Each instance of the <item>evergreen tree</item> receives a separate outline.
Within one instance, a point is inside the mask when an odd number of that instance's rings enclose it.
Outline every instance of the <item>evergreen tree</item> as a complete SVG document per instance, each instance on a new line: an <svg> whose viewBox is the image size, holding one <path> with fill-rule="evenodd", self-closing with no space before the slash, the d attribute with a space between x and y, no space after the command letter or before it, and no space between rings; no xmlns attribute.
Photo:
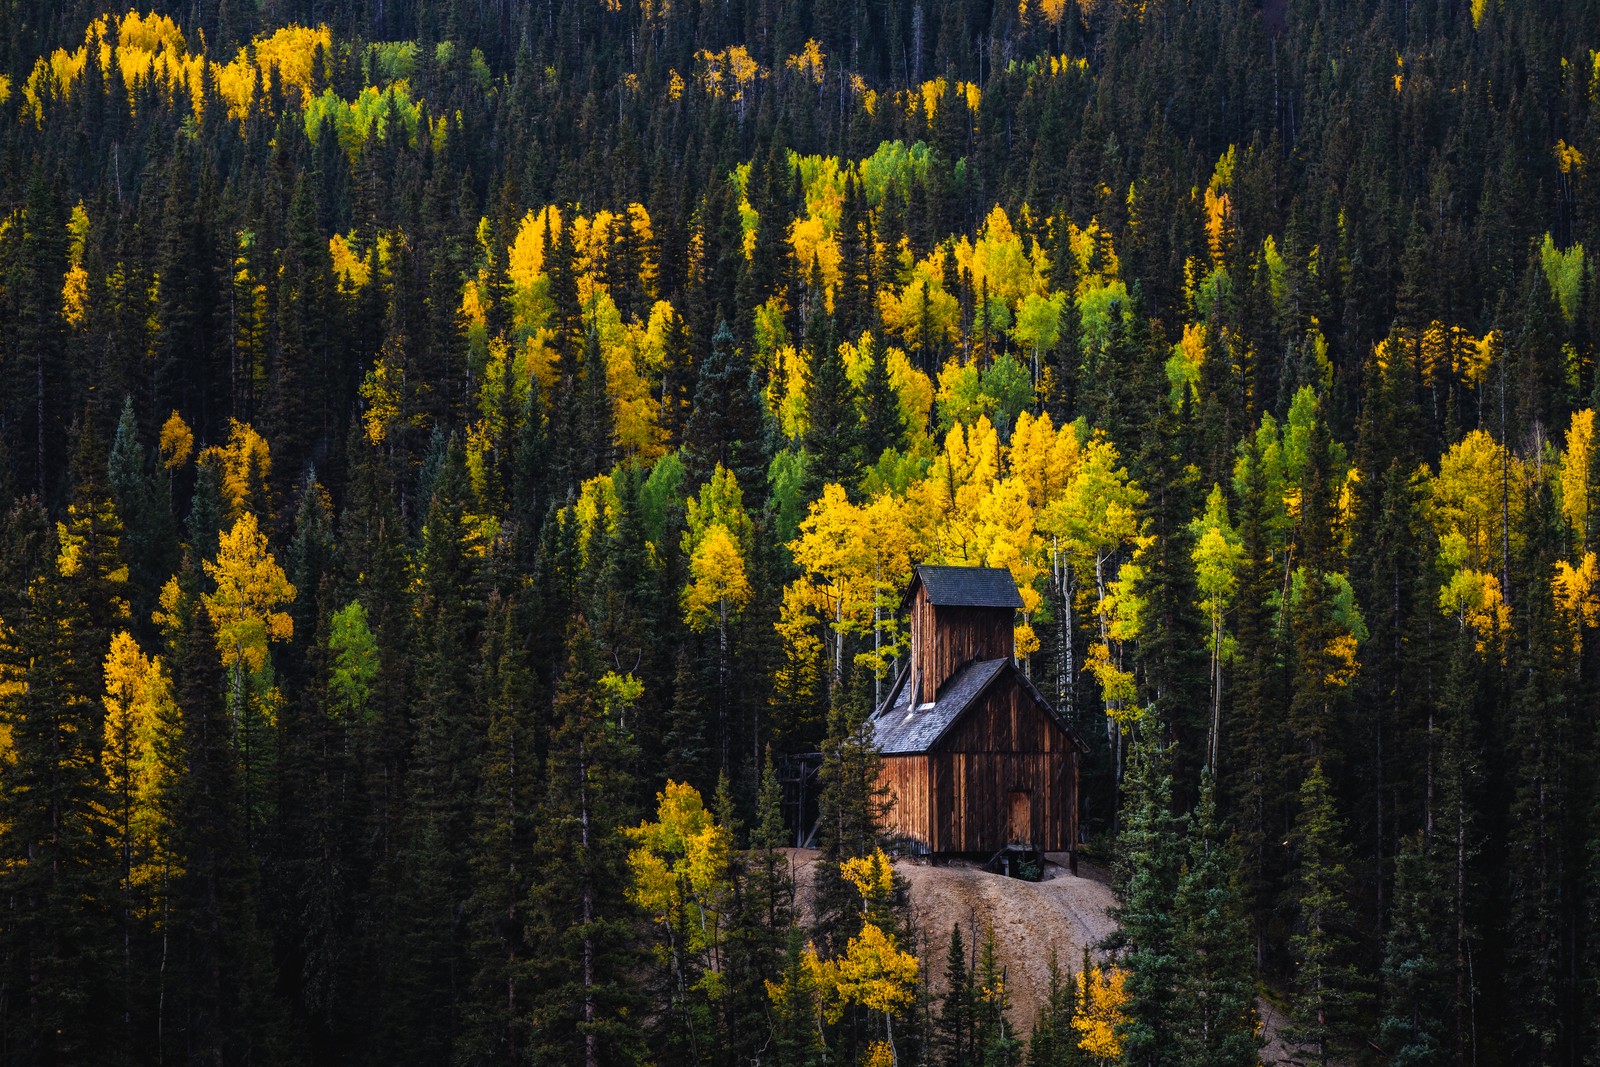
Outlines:
<svg viewBox="0 0 1600 1067"><path fill-rule="evenodd" d="M1252 938L1238 888L1238 853L1217 818L1214 782L1208 774L1203 777L1199 802L1190 823L1188 855L1177 885L1174 909L1179 927L1177 950L1179 961L1173 1022L1179 1062L1197 1067L1253 1067L1259 1056Z"/></svg>
<svg viewBox="0 0 1600 1067"><path fill-rule="evenodd" d="M1328 781L1319 762L1313 764L1302 785L1293 841L1297 857L1295 898L1298 902L1298 921L1290 942L1297 966L1291 1036L1309 1063L1323 1064L1355 1047L1362 1029L1367 997L1355 950L1355 915L1349 899L1350 854Z"/></svg>
<svg viewBox="0 0 1600 1067"><path fill-rule="evenodd" d="M537 872L526 903L526 938L539 949L529 962L529 980L543 993L533 1014L530 1053L534 1063L568 1063L594 1067L629 1062L639 1053L635 1012L636 941L623 893L627 850L618 829L628 821L626 767L630 762L628 737L610 709L593 640L580 616L568 633L569 655L555 694L544 802L535 817L533 853Z"/></svg>
<svg viewBox="0 0 1600 1067"><path fill-rule="evenodd" d="M937 1062L948 1067L959 1067L974 1061L974 1016L976 1008L971 965L958 922L952 925L945 970L945 990L940 999L939 1011L934 1024L934 1045Z"/></svg>
<svg viewBox="0 0 1600 1067"><path fill-rule="evenodd" d="M1119 1033L1125 1062L1144 1066L1182 1063L1177 1046L1167 1037L1176 1010L1181 962L1179 922L1172 905L1179 883L1181 861L1179 824L1172 811L1172 789L1168 752L1143 736L1134 743L1124 784L1124 811L1118 843L1117 904L1112 914L1119 927L1113 941L1122 948L1128 998L1124 1011L1128 1020Z"/></svg>

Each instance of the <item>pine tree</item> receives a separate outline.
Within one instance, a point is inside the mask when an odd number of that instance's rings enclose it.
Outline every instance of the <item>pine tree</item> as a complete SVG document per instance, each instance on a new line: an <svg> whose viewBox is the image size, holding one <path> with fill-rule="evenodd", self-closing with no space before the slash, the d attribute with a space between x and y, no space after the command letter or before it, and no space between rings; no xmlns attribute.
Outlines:
<svg viewBox="0 0 1600 1067"><path fill-rule="evenodd" d="M118 988L110 981L115 933L113 913L115 859L102 813L109 807L99 760L104 712L98 699L99 658L83 645L89 625L76 576L58 573L58 564L35 558L44 573L18 574L22 591L11 589L0 651L0 734L8 740L0 759L0 896L9 919L0 930L0 967L10 993L0 1004L0 1055L12 1063L85 1062L110 1045L115 1014L108 1015L105 1005L119 1005Z"/></svg>
<svg viewBox="0 0 1600 1067"><path fill-rule="evenodd" d="M1257 1034L1253 950L1249 922L1240 898L1238 880L1239 855L1217 818L1214 782L1208 774L1203 777L1199 802L1190 823L1187 861L1178 881L1174 908L1180 929L1177 944L1179 963L1173 1023L1179 1062L1196 1067L1252 1067L1257 1061L1260 1044Z"/></svg>
<svg viewBox="0 0 1600 1067"><path fill-rule="evenodd" d="M1453 936L1448 872L1437 868L1438 858L1423 834L1414 834L1403 841L1396 862L1394 909L1386 939L1382 974L1386 1004L1379 1024L1379 1038L1395 1064L1410 1066L1449 1063L1447 1041L1451 1017L1450 977Z"/></svg>
<svg viewBox="0 0 1600 1067"><path fill-rule="evenodd" d="M618 828L628 821L626 766L630 763L630 740L608 709L595 645L580 615L568 633L569 655L555 694L544 803L535 818L533 855L538 871L526 902L526 938L539 949L529 963L529 979L543 994L533 1014L530 1053L534 1063L582 1064L591 1067L627 1062L638 1054L638 1024L634 1022L636 942L624 896L626 848Z"/></svg>
<svg viewBox="0 0 1600 1067"><path fill-rule="evenodd" d="M534 951L525 936L523 907L534 871L527 857L531 849L531 813L537 808L543 774L538 758L542 740L513 604L492 604L475 681L475 697L487 708L487 731L472 824L470 865L473 892L467 903L471 959L476 963L466 1000L464 1033L454 1052L459 1063L518 1062L528 1046L528 1007L535 998L527 983L527 962Z"/></svg>
<svg viewBox="0 0 1600 1067"><path fill-rule="evenodd" d="M934 1023L933 1036L937 1062L947 1067L958 1067L973 1062L974 1046L974 1019L976 1004L973 988L972 965L968 958L959 923L952 925L945 970L945 992L941 995L939 1011Z"/></svg>
<svg viewBox="0 0 1600 1067"><path fill-rule="evenodd" d="M1085 1062L1077 1034L1071 1025L1077 1009L1077 980L1069 969L1063 969L1059 964L1056 947L1052 944L1048 967L1048 982L1045 1002L1041 1007L1029 1039L1027 1062L1028 1067L1079 1067Z"/></svg>
<svg viewBox="0 0 1600 1067"><path fill-rule="evenodd" d="M259 872L245 845L247 817L234 740L234 727L226 707L224 673L209 612L195 611L192 630L185 636L177 684L179 723L161 757L164 770L163 817L171 835L175 874L164 924L170 975L161 974L163 1058L220 1065L251 1060L273 1063L285 1052L281 1010L272 991L270 947L259 924Z"/></svg>
<svg viewBox="0 0 1600 1067"><path fill-rule="evenodd" d="M751 511L759 510L765 500L765 478L768 461L766 424L756 378L747 353L737 347L726 322L720 322L711 340L710 352L700 364L698 379L683 438L688 489L704 483L719 464L736 474Z"/></svg>
<svg viewBox="0 0 1600 1067"><path fill-rule="evenodd" d="M1005 969L998 960L994 930L991 925L986 931L973 977L974 983L973 1041L974 1063L986 1067L1015 1067L1021 1062L1021 1046L1009 1021L1010 995L1007 987Z"/></svg>
<svg viewBox="0 0 1600 1067"><path fill-rule="evenodd" d="M1297 855L1295 898L1298 902L1298 921L1290 942L1297 967L1290 1036L1310 1063L1323 1064L1354 1047L1362 1030L1363 1013L1368 999L1355 951L1355 915L1349 898L1350 854L1328 780L1319 761L1313 764L1302 785L1293 841Z"/></svg>
<svg viewBox="0 0 1600 1067"><path fill-rule="evenodd" d="M1140 737L1134 745L1124 783L1124 809L1118 841L1117 904L1112 914L1119 927L1114 941L1122 948L1128 998L1123 1010L1129 1020L1120 1030L1124 1062L1142 1067L1181 1064L1176 1045L1166 1037L1175 1012L1180 972L1179 923L1172 905L1178 886L1181 862L1179 824L1171 809L1172 787L1168 753L1151 740Z"/></svg>

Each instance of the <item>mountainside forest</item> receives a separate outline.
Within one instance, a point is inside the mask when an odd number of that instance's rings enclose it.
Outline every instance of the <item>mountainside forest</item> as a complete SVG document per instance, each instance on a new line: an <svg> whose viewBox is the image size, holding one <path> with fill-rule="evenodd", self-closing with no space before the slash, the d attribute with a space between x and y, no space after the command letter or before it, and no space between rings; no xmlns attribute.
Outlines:
<svg viewBox="0 0 1600 1067"><path fill-rule="evenodd" d="M1255 1065L1258 993L1277 1005L1302 1064L1600 1065L1600 173L1600 0L320 0L226 0L111 12L85 0L0 2L0 1065L308 1064ZM991 935L914 928L881 834L869 714L906 657L900 597L917 563L1006 566L1021 588L1017 655L1082 740L1085 851L1116 873L1118 936L1091 957L1059 959L1033 1034L1016 1033ZM820 813L815 901L797 901L784 848ZM819 811L785 803L780 772L795 754L822 753Z"/></svg>

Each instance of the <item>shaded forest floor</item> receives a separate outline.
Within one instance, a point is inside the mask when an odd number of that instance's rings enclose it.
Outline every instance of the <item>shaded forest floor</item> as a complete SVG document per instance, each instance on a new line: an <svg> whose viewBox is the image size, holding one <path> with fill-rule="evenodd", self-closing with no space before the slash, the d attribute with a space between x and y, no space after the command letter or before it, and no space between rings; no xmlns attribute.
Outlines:
<svg viewBox="0 0 1600 1067"><path fill-rule="evenodd" d="M1085 943L1092 949L1116 928L1107 911L1116 903L1107 871L1081 859L1078 877L1067 871L1065 854L1048 854L1042 881L1032 883L993 874L970 862L952 861L938 865L902 858L894 866L908 884L918 953L928 968L936 994L943 986L943 971L951 926L960 923L969 947L978 944L986 927L994 927L998 955L1006 970L1012 1000L1011 1019L1019 1035L1026 1036L1047 996L1050 952L1053 945L1061 968L1080 971ZM1269 1041L1260 1054L1264 1065L1285 1062L1288 1054L1277 1034L1286 1021L1269 1002L1257 1001ZM802 913L809 912L813 867L818 854L813 850L789 849Z"/></svg>

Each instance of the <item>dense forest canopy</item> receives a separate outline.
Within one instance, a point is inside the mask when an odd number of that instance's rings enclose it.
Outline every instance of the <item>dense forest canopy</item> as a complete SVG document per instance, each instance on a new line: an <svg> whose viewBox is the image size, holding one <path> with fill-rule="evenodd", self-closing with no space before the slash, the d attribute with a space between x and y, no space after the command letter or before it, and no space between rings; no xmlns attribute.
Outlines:
<svg viewBox="0 0 1600 1067"><path fill-rule="evenodd" d="M1600 375L1600 3L1025 0L230 1L135 10L0 0L0 1063L1255 1064L1257 992L1279 1003L1298 1062L1595 1064L1600 1041ZM1089 959L1059 959L1031 1041L1013 1033L992 935L915 929L877 826L876 757L865 720L906 656L899 597L917 563L1006 566L1021 588L1017 655L1087 745L1081 803L1089 850L1116 871L1119 935ZM823 754L815 900L796 902L778 768L808 752Z"/></svg>

